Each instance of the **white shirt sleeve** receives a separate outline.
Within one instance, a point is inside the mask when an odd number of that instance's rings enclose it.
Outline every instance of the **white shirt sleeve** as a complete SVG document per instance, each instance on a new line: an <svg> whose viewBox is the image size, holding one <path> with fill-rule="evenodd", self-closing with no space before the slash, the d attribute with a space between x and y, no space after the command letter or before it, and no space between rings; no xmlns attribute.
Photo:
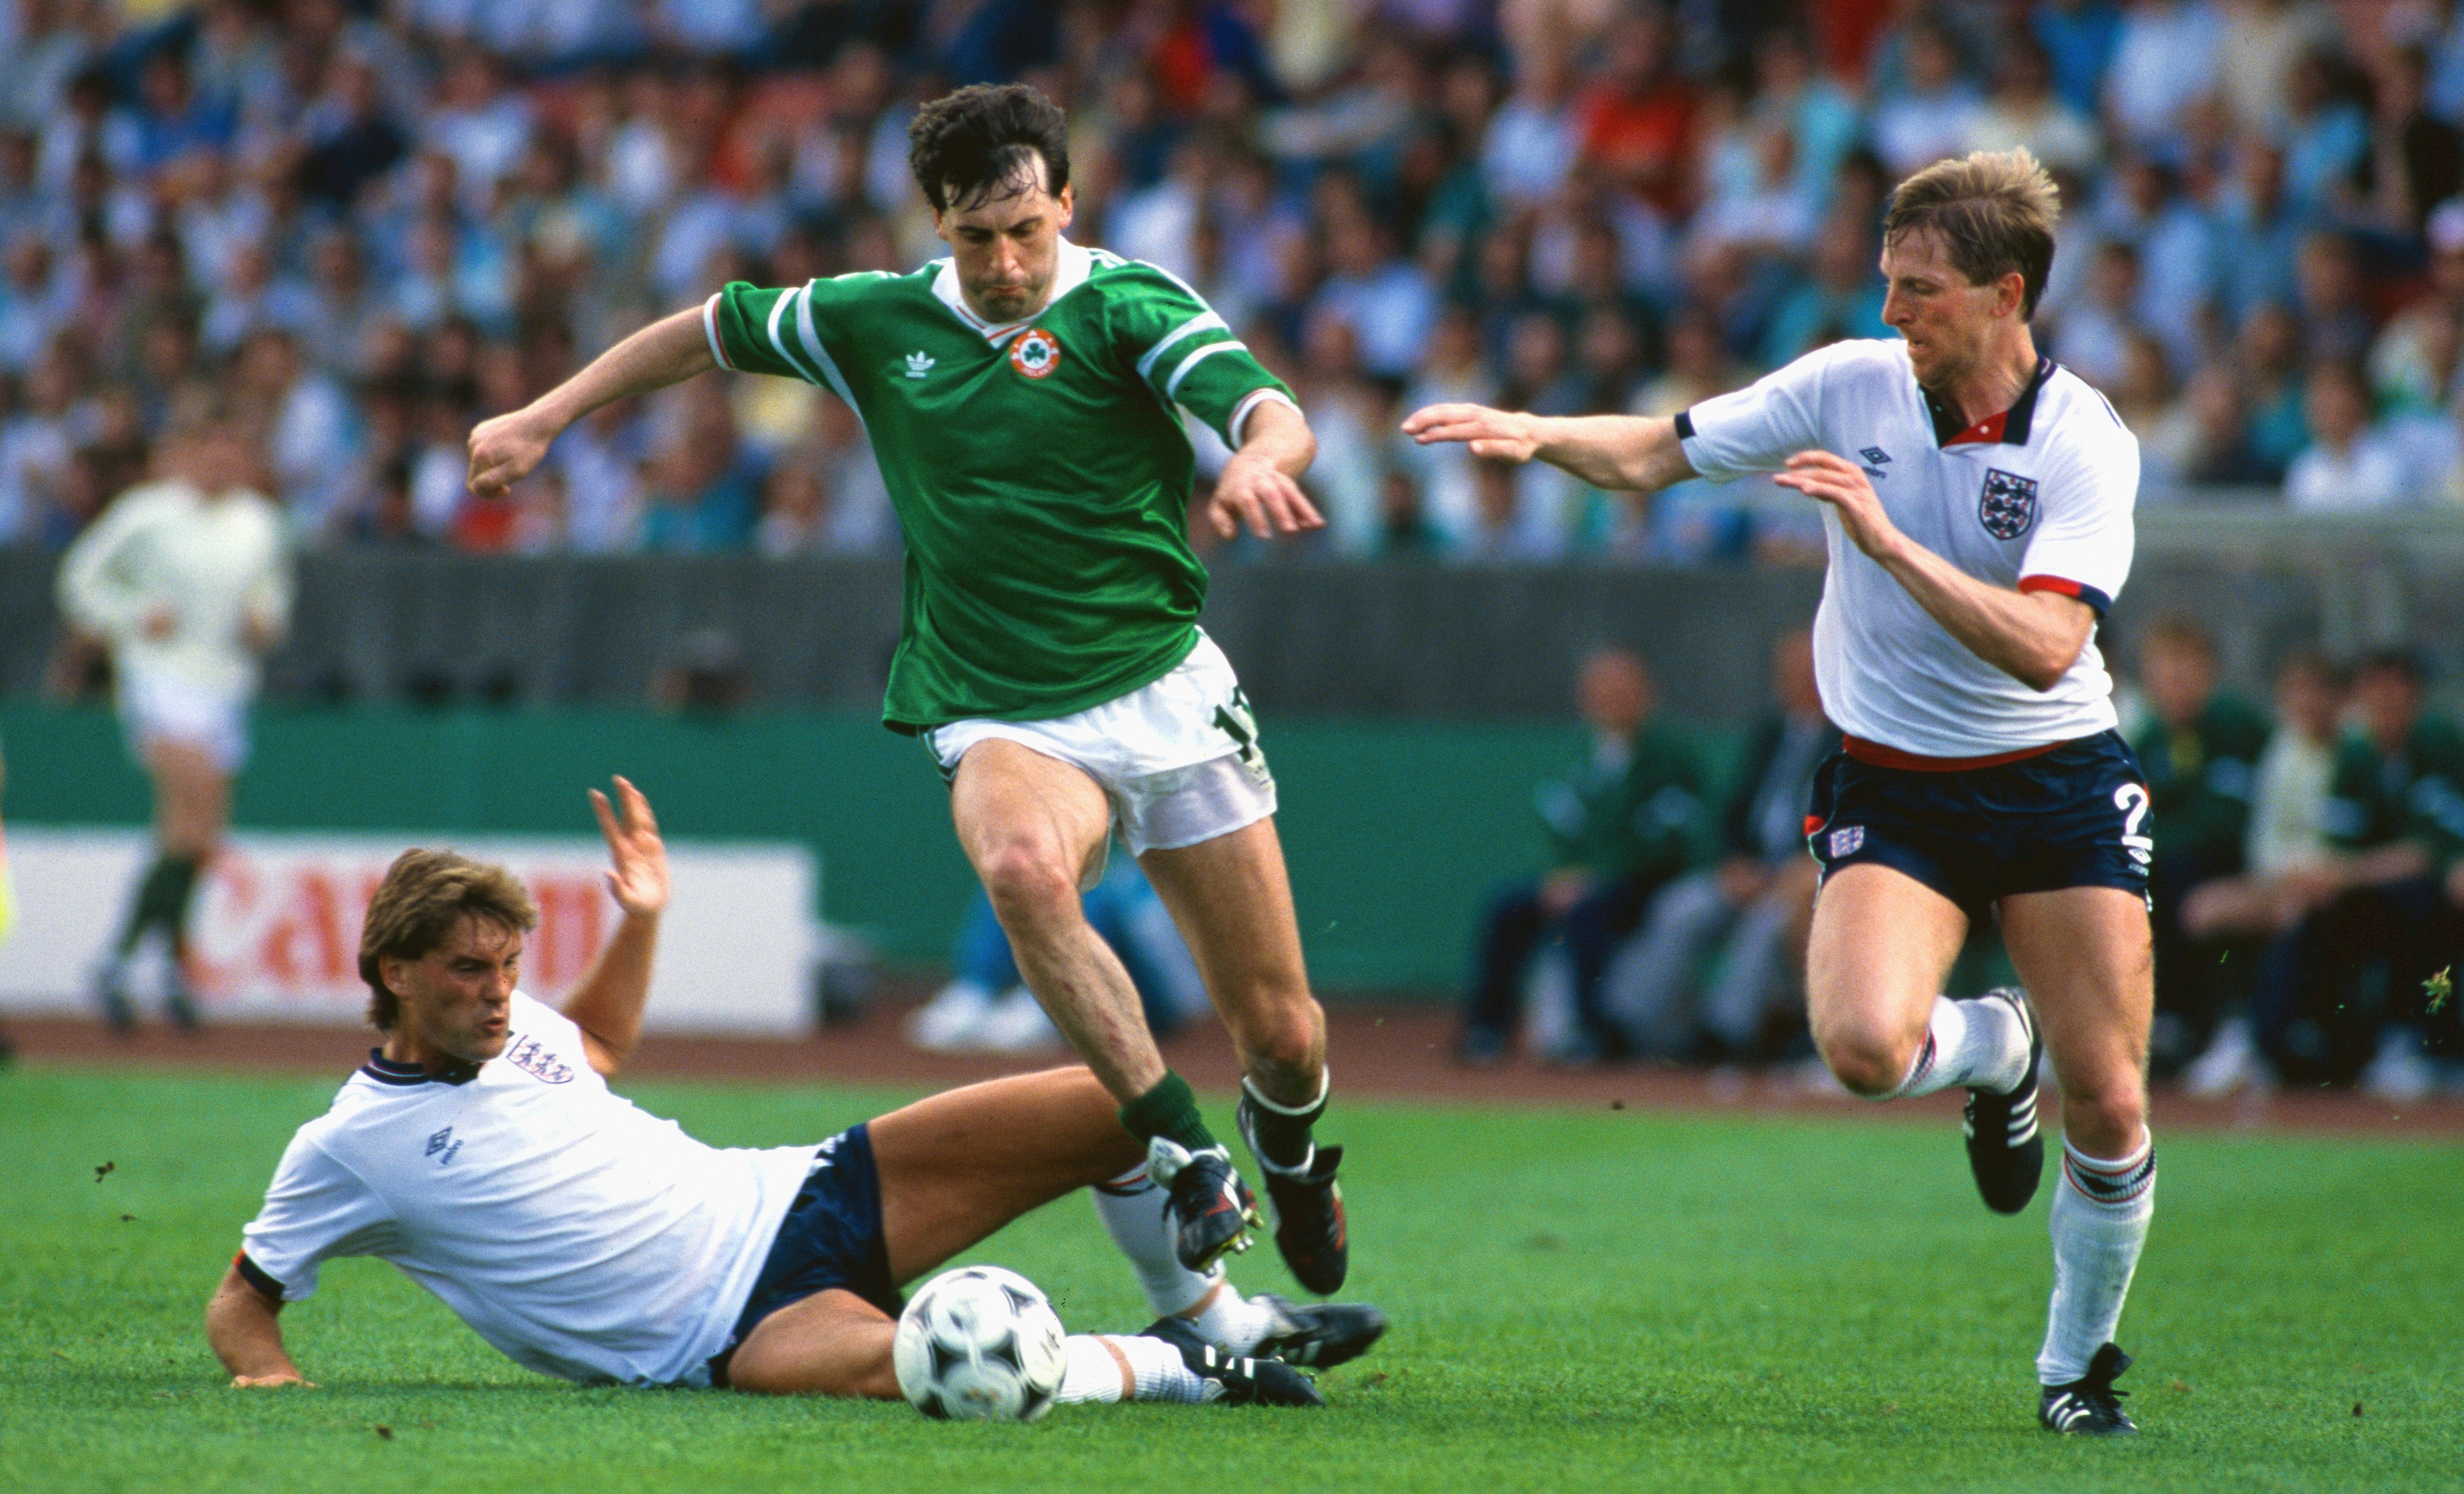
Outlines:
<svg viewBox="0 0 2464 1494"><path fill-rule="evenodd" d="M284 1155L258 1216L243 1229L243 1255L259 1272L280 1285L284 1302L304 1300L316 1290L320 1263L332 1258L373 1254L383 1247L390 1232L391 1215L385 1204L357 1175L332 1157L304 1132L295 1136Z"/></svg>
<svg viewBox="0 0 2464 1494"><path fill-rule="evenodd" d="M2096 428L2093 439L2074 447L2068 461L2050 468L2043 476L2040 516L2023 556L2017 588L2024 592L2049 590L2082 599L2101 617L2118 595L2132 563L2135 541L2133 514L2140 474L2138 442L2117 419L2110 429Z"/></svg>
<svg viewBox="0 0 2464 1494"><path fill-rule="evenodd" d="M123 554L155 521L159 509L153 488L133 489L118 497L71 545L59 564L55 588L60 610L78 627L117 645L134 635L150 599L148 592L129 575Z"/></svg>
<svg viewBox="0 0 2464 1494"><path fill-rule="evenodd" d="M1717 483L1747 473L1780 472L1790 456L1819 445L1821 384L1843 343L1812 351L1741 390L1705 400L1676 416L1682 448L1693 471Z"/></svg>

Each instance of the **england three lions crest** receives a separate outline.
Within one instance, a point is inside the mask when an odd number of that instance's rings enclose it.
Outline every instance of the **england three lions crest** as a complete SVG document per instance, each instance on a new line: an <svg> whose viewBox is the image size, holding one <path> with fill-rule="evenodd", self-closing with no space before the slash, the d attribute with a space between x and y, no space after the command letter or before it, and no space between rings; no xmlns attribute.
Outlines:
<svg viewBox="0 0 2464 1494"><path fill-rule="evenodd" d="M2028 532L2036 520L2038 505L2037 480L1989 468L1984 480L1979 509L1980 521L1989 534L2001 540L2014 540Z"/></svg>

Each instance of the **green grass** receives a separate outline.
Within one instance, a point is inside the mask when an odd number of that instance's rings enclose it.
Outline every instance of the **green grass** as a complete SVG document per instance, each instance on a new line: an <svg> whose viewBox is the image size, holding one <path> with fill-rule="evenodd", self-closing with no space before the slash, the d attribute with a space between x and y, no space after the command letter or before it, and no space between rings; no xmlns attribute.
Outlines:
<svg viewBox="0 0 2464 1494"><path fill-rule="evenodd" d="M1035 1428L928 1423L904 1407L569 1387L517 1370L381 1263L339 1262L284 1326L318 1391L231 1392L203 1344L198 1317L292 1128L325 1106L332 1085L302 1080L140 1077L33 1070L0 1077L0 1489L694 1490L1262 1489L2428 1489L2464 1481L2464 1154L2430 1142L2167 1135L2159 1218L2122 1335L2141 1362L2125 1382L2145 1435L2121 1445L2063 1443L2034 1429L2032 1366L2049 1277L2042 1202L2017 1221L1980 1209L1944 1122L1747 1120L1348 1104L1339 1112L1356 1229L1353 1294L1387 1306L1397 1326L1375 1356L1325 1377L1332 1409L1320 1415L1155 1407L1065 1407ZM1134 1328L1144 1308L1086 1205L1068 1200L997 1236L981 1253L1045 1284L1073 1328ZM900 1099L893 1092L654 1086L638 1096L712 1142L764 1144L817 1137ZM1240 1266L1246 1289L1291 1288L1265 1249Z"/></svg>

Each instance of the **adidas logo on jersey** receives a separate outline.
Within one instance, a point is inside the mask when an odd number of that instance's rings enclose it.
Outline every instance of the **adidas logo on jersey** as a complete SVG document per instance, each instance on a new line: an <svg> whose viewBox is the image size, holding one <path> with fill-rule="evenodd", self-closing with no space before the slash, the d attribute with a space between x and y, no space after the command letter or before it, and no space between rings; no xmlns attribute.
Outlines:
<svg viewBox="0 0 2464 1494"><path fill-rule="evenodd" d="M906 377L912 380L925 379L937 361L921 350L906 356Z"/></svg>

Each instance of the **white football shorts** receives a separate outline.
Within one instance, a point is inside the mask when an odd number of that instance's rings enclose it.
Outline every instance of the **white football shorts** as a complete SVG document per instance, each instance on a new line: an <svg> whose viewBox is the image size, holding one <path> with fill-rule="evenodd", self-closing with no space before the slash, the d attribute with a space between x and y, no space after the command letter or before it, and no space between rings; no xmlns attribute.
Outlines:
<svg viewBox="0 0 2464 1494"><path fill-rule="evenodd" d="M118 705L132 754L143 763L148 742L159 740L175 741L202 748L226 777L235 775L250 755L246 726L247 699L174 677L141 673L123 673L118 688Z"/></svg>
<svg viewBox="0 0 2464 1494"><path fill-rule="evenodd" d="M1276 812L1276 786L1257 739L1255 720L1229 663L1219 647L1201 631L1192 652L1171 671L1135 692L1069 715L1023 723L971 717L931 729L921 736L946 779L954 776L966 753L980 742L999 737L1081 768L1102 788L1111 805L1113 825L1133 856L1153 848L1180 848L1229 834Z"/></svg>

